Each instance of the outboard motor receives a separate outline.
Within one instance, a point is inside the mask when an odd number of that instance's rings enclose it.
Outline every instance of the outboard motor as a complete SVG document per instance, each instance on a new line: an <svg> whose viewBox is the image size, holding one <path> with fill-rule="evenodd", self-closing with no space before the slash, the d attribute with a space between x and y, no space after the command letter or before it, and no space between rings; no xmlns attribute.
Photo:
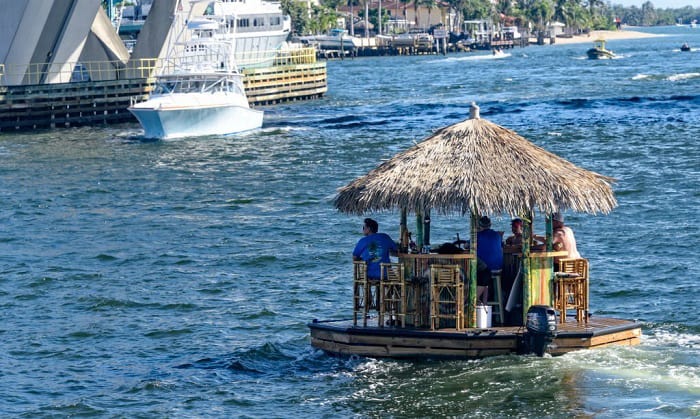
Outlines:
<svg viewBox="0 0 700 419"><path fill-rule="evenodd" d="M554 309L548 306L542 305L535 305L530 307L527 313L526 327L527 331L525 335L523 345L526 353L534 353L538 356L543 356L549 345L557 335L556 313Z"/></svg>

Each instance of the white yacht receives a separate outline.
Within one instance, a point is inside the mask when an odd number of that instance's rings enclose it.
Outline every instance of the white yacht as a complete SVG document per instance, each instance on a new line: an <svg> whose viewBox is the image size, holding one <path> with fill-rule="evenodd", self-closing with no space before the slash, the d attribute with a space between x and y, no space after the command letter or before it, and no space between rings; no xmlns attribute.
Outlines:
<svg viewBox="0 0 700 419"><path fill-rule="evenodd" d="M233 45L220 21L204 18L188 18L186 27L178 37L178 41L169 50L165 65L156 79L156 86L148 100L127 108L140 122L147 138L167 139L191 136L234 134L262 127L263 112L250 108L244 89L242 78L233 59Z"/></svg>
<svg viewBox="0 0 700 419"><path fill-rule="evenodd" d="M282 12L280 2L259 0L217 0L209 2L204 12L204 16L216 20L220 20L225 27L227 35L235 41L234 49L235 53L234 59L239 68L262 67L271 66L277 53L285 44L291 30L291 18Z"/></svg>
<svg viewBox="0 0 700 419"><path fill-rule="evenodd" d="M345 29L334 28L324 35L317 35L309 37L305 37L312 43L315 43L319 49L326 50L351 50L361 46L361 41L357 38L350 35Z"/></svg>

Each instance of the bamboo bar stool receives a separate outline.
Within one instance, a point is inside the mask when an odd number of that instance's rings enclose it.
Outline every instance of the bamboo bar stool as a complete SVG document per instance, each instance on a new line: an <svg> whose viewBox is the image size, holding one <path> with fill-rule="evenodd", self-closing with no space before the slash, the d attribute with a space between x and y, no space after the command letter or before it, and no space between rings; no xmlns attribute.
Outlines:
<svg viewBox="0 0 700 419"><path fill-rule="evenodd" d="M589 267L587 259L579 258L567 258L559 260L559 271L555 273L555 308L560 311L560 323L566 323L566 315L568 310L575 310L577 322L588 323L589 304L588 297Z"/></svg>
<svg viewBox="0 0 700 419"><path fill-rule="evenodd" d="M493 290L493 299L486 302L486 305L493 307L493 312L492 316L498 316L498 321L500 325L504 325L505 321L502 286L502 270L492 270L491 275Z"/></svg>
<svg viewBox="0 0 700 419"><path fill-rule="evenodd" d="M405 269L403 263L380 263L381 271L380 291L379 296L380 300L379 305L379 326L383 328L385 315L395 326L405 327L407 304L407 300L405 278Z"/></svg>
<svg viewBox="0 0 700 419"><path fill-rule="evenodd" d="M460 330L464 328L464 287L461 278L459 265L431 265L430 269L431 277L431 303L430 307L431 327L432 330L439 329L441 320L454 320L455 324L455 329Z"/></svg>
<svg viewBox="0 0 700 419"><path fill-rule="evenodd" d="M429 277L425 278L421 275L420 265L417 263L417 259L412 259L403 260L405 280L406 306L406 311L405 324L416 327L427 327L427 317L424 313L429 311L429 305L427 301L429 294Z"/></svg>
<svg viewBox="0 0 700 419"><path fill-rule="evenodd" d="M367 326L367 321L370 310L378 308L376 299L378 296L379 281L370 281L367 275L367 266L365 261L353 261L353 325L357 327L358 321L358 316L362 316L363 326Z"/></svg>

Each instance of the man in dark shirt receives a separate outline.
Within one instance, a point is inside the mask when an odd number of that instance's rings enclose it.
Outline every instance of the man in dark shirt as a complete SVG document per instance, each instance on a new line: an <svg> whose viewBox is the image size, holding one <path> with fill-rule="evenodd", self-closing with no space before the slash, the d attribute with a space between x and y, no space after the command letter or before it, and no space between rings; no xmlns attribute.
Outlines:
<svg viewBox="0 0 700 419"><path fill-rule="evenodd" d="M479 220L479 230L477 234L477 299L482 303L486 303L488 296L488 288L491 282L491 272L495 270L501 270L503 266L503 258L502 239L501 234L491 229L491 219L487 216L482 216Z"/></svg>

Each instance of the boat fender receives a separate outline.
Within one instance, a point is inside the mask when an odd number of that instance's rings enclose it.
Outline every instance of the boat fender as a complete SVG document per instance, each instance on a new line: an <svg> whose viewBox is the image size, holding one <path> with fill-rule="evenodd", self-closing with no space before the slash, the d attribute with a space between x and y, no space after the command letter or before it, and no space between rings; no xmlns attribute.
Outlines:
<svg viewBox="0 0 700 419"><path fill-rule="evenodd" d="M527 332L523 336L518 345L518 352L522 354L528 354L533 353L541 357L546 353L551 343L557 335L556 313L554 309L545 305L534 305L529 308L527 313L526 328Z"/></svg>

